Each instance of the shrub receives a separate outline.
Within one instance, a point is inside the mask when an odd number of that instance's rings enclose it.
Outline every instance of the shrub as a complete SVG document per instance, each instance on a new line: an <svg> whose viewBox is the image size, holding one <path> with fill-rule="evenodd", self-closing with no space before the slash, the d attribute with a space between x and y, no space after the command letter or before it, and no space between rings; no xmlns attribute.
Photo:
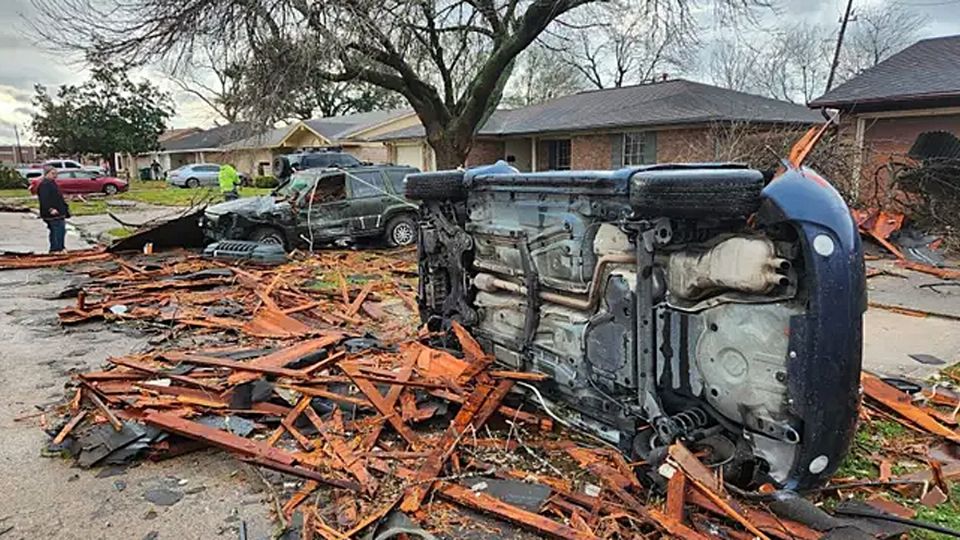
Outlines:
<svg viewBox="0 0 960 540"><path fill-rule="evenodd" d="M15 170L4 165L0 165L0 189L9 189L26 188L28 184L26 180Z"/></svg>
<svg viewBox="0 0 960 540"><path fill-rule="evenodd" d="M253 187L260 188L274 188L279 185L278 181L272 176L258 176L253 179Z"/></svg>

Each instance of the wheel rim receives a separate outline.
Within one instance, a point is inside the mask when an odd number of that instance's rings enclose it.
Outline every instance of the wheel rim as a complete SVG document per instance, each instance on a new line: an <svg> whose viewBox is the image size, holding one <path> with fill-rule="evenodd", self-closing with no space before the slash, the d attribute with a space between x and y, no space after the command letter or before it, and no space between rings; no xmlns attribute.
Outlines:
<svg viewBox="0 0 960 540"><path fill-rule="evenodd" d="M197 187L199 182L198 181L194 179L189 179L186 184L189 188L193 188Z"/></svg>
<svg viewBox="0 0 960 540"><path fill-rule="evenodd" d="M117 188L115 186L111 185L107 185L105 188L105 193L109 195L113 195L117 192Z"/></svg>
<svg viewBox="0 0 960 540"><path fill-rule="evenodd" d="M413 226L409 223L405 222L401 222L395 226L392 232L392 238L395 244L399 246L403 246L411 244L415 238L415 231Z"/></svg>

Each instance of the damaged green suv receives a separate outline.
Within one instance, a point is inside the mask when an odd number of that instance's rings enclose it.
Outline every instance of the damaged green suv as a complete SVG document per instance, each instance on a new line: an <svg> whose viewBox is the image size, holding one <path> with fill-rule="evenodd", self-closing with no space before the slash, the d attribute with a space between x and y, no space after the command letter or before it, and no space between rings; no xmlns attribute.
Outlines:
<svg viewBox="0 0 960 540"><path fill-rule="evenodd" d="M201 223L206 238L212 241L225 240L249 240L282 245L288 250L302 245L309 247L343 241L355 241L365 239L382 239L392 246L404 246L414 244L417 238L416 205L403 197L405 179L408 174L420 172L416 168L401 166L366 166L348 169L310 169L296 172L268 196L243 198L214 205L207 208Z"/></svg>

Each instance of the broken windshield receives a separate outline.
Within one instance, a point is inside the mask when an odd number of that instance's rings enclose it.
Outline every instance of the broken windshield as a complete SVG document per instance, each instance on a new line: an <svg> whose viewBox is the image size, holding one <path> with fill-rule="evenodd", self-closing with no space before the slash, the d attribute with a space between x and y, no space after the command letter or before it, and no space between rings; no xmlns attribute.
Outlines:
<svg viewBox="0 0 960 540"><path fill-rule="evenodd" d="M273 195L280 199L295 200L305 191L311 189L314 184L320 175L320 172L316 170L308 170L295 173L286 183L282 184L274 190Z"/></svg>

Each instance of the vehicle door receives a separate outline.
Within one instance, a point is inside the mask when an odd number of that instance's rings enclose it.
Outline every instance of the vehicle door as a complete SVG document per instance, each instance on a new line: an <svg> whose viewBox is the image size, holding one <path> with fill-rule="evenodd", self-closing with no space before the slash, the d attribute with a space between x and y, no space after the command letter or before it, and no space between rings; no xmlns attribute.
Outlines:
<svg viewBox="0 0 960 540"><path fill-rule="evenodd" d="M55 181L62 194L69 194L80 193L78 186L80 180L75 177L75 171L59 170Z"/></svg>
<svg viewBox="0 0 960 540"><path fill-rule="evenodd" d="M308 176L309 180L296 198L296 206L298 217L298 233L306 238L312 238L314 242L328 242L351 236L348 213L350 202L347 197L345 176L341 173L329 172L325 174L321 169L303 171L297 174Z"/></svg>
<svg viewBox="0 0 960 540"><path fill-rule="evenodd" d="M200 165L194 168L197 173L197 177L201 185L212 186L219 186L219 177L220 165Z"/></svg>
<svg viewBox="0 0 960 540"><path fill-rule="evenodd" d="M68 173L73 176L73 188L75 193L91 193L98 192L102 189L97 175L93 172L84 170L73 170Z"/></svg>
<svg viewBox="0 0 960 540"><path fill-rule="evenodd" d="M398 202L393 194L389 192L385 185L385 179L381 170L369 170L365 171L348 172L348 191L350 198L350 205L348 210L351 220L351 228L357 236L377 234L384 227L383 218L384 210L390 205Z"/></svg>

